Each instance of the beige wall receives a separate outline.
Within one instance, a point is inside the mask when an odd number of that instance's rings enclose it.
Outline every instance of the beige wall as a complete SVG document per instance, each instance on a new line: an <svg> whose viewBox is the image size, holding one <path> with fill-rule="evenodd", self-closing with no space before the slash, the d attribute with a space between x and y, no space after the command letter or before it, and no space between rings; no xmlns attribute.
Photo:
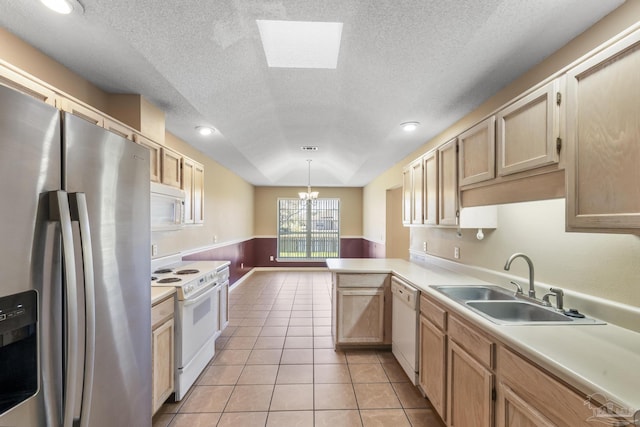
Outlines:
<svg viewBox="0 0 640 427"><path fill-rule="evenodd" d="M501 206L499 210L499 224L497 230L486 232L485 241L475 240L475 232L466 231L461 239L457 237L455 230L439 228L411 227L411 249L421 251L423 241L427 241L430 255L452 259L455 245L461 248L461 263L501 271L510 253L521 251L530 255L534 260L537 280L591 295L604 297L640 307L640 237L631 235L568 233L564 232L564 199L554 200ZM510 84L497 94L381 175L364 188L364 238L379 241L384 234L386 220L383 207L386 189L401 185L402 166L429 150L461 133L524 91L563 69L593 49L640 21L640 1L629 1L557 52ZM512 272L523 277L527 276L524 266L514 264Z"/></svg>
<svg viewBox="0 0 640 427"><path fill-rule="evenodd" d="M235 174L173 135L167 132L165 136L165 145L203 164L205 169L205 220L203 225L186 226L183 230L176 231L152 232L152 243L158 245L158 256L229 242L246 240L253 237L254 211L254 187Z"/></svg>
<svg viewBox="0 0 640 427"><path fill-rule="evenodd" d="M265 237L275 237L277 233L277 198L297 198L300 191L307 191L302 187L255 187L255 198L254 231L256 236ZM340 231L342 237L362 237L362 187L313 187L313 191L319 191L319 198L340 198Z"/></svg>

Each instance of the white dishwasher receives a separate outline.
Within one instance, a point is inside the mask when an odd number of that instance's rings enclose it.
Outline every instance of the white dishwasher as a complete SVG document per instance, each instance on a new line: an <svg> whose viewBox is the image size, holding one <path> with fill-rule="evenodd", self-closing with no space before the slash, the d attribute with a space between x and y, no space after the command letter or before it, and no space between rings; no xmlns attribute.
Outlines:
<svg viewBox="0 0 640 427"><path fill-rule="evenodd" d="M419 291L405 282L393 276L391 280L392 302L392 352L406 373L413 384L416 385L418 378L418 363L419 355L418 336L419 330L418 326L419 318Z"/></svg>

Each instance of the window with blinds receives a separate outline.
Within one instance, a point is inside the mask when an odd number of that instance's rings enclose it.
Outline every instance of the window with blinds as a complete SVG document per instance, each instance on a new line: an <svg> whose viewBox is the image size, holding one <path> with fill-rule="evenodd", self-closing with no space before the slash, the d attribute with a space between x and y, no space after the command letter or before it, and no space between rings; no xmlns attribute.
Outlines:
<svg viewBox="0 0 640 427"><path fill-rule="evenodd" d="M323 260L327 258L336 258L340 256L339 213L339 199L317 199L313 200L291 199L278 199L278 260Z"/></svg>

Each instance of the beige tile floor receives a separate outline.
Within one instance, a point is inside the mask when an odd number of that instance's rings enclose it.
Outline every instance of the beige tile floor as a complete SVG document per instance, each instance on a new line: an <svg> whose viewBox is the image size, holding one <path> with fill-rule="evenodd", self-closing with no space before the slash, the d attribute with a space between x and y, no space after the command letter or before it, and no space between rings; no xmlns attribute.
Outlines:
<svg viewBox="0 0 640 427"><path fill-rule="evenodd" d="M363 427L384 426L443 427L442 423L428 402L410 382L390 351L334 351L331 333L330 274L325 272L256 272L231 292L229 300L230 323L216 343L216 355L183 400L175 403L165 403L153 420L153 427L202 427L206 426L261 427Z"/></svg>

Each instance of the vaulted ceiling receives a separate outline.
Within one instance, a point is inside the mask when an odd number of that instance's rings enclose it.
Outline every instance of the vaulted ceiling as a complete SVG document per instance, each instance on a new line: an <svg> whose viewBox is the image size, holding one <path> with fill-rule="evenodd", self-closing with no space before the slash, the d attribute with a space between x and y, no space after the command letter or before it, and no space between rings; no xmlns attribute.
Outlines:
<svg viewBox="0 0 640 427"><path fill-rule="evenodd" d="M165 111L167 129L256 186L307 185L307 158L313 159L311 176L313 186L363 186L623 3L623 0L163 0L80 0L85 12L59 16L35 0L3 0L0 4L0 25L109 93L139 93ZM343 22L337 69L268 68L256 20ZM198 125L214 126L219 132L204 138L194 131ZM415 133L403 132L399 125L407 121L421 122ZM300 146L318 146L317 152L302 152Z"/></svg>

